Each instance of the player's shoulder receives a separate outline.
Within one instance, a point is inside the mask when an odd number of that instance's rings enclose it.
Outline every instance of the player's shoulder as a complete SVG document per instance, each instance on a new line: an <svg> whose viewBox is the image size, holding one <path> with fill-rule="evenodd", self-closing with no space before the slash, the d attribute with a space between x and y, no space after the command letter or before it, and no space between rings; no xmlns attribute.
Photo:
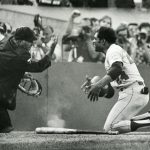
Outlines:
<svg viewBox="0 0 150 150"><path fill-rule="evenodd" d="M116 44L111 44L109 49L122 50L121 46L120 46Z"/></svg>
<svg viewBox="0 0 150 150"><path fill-rule="evenodd" d="M112 44L109 48L107 52L108 54L121 53L123 52L123 50L120 46L116 44Z"/></svg>

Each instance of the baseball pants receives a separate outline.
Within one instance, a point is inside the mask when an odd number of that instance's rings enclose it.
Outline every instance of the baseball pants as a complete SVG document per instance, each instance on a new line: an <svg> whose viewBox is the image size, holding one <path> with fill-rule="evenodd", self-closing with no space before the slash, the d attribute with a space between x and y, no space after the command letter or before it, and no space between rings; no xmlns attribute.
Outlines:
<svg viewBox="0 0 150 150"><path fill-rule="evenodd" d="M136 116L147 104L149 100L149 94L141 94L141 90L144 88L144 84L140 86L138 82L136 82L134 83L125 89L119 91L119 95L118 100L111 110L108 116L104 125L104 129L106 132L112 130L113 130L113 126L119 124L119 122L124 120L128 120L132 119L132 117Z"/></svg>

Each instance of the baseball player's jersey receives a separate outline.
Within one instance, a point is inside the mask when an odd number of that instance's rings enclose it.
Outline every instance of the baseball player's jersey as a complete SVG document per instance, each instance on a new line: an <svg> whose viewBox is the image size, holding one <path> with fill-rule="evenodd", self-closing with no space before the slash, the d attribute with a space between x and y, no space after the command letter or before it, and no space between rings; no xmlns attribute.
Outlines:
<svg viewBox="0 0 150 150"><path fill-rule="evenodd" d="M106 55L105 64L105 68L107 72L108 72L110 68L113 63L118 61L123 63L123 69L121 75L115 80L111 83L113 87L118 87L116 88L122 87L126 87L137 81L140 81L144 83L143 79L140 74L137 68L137 67L132 59L124 49L119 46L115 44L112 44L107 51Z"/></svg>

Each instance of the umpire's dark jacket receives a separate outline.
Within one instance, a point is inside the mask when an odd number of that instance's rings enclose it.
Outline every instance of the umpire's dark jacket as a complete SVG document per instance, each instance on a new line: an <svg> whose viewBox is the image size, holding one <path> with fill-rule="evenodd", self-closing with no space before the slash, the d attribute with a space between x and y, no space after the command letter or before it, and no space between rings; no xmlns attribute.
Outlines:
<svg viewBox="0 0 150 150"><path fill-rule="evenodd" d="M1 107L5 107L7 109L14 110L16 106L16 93L18 85L23 77L25 72L41 72L47 68L51 65L51 62L49 56L45 56L43 59L38 62L34 62L28 63L28 59L30 58L30 53L23 47L18 47L16 43L15 42L13 35L12 37L8 37L4 39L0 42L0 105ZM25 53L18 53L19 51L23 51Z"/></svg>

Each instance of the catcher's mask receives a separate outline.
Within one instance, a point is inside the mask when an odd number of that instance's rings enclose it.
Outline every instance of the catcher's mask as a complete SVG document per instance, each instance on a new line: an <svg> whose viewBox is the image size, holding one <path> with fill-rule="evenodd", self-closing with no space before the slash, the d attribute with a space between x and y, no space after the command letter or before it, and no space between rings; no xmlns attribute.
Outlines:
<svg viewBox="0 0 150 150"><path fill-rule="evenodd" d="M18 89L24 93L30 96L40 96L42 91L42 87L40 83L37 79L34 79L32 75L29 73L25 73L24 77L22 78L20 84L18 85Z"/></svg>

